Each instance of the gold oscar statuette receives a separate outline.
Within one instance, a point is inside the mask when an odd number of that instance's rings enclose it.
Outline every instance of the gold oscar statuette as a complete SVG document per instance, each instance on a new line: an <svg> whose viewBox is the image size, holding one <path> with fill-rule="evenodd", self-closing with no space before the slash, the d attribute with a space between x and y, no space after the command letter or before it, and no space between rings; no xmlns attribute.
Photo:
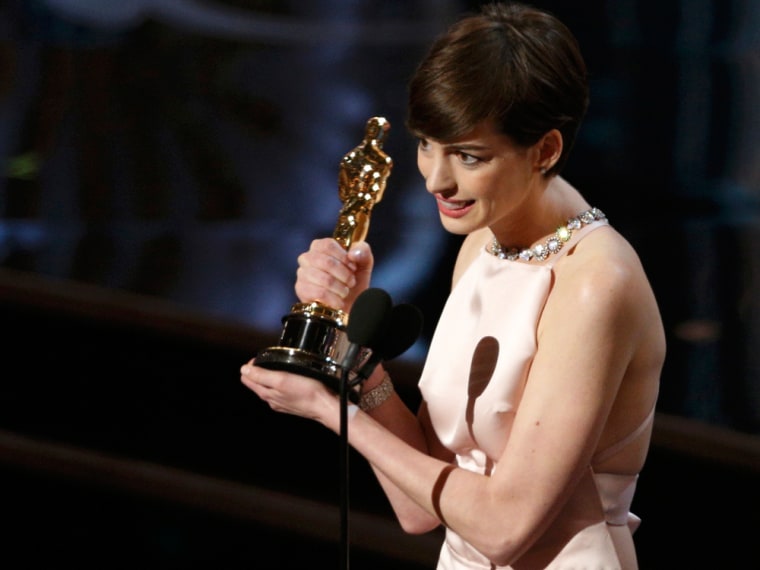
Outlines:
<svg viewBox="0 0 760 570"><path fill-rule="evenodd" d="M342 362L350 343L346 333L348 316L344 311L327 306L317 300L311 302L294 304L287 315L282 318L283 329L277 346L265 348L256 355L256 364L267 368L291 371L321 380L337 391L343 372ZM365 240L368 231L371 213L375 204L381 201L393 164L392 160L383 150L383 144L391 125L384 117L371 117L366 124L364 138L360 144L343 157L340 163L338 180L339 198L343 204L332 237L338 241L347 251L353 242Z"/></svg>

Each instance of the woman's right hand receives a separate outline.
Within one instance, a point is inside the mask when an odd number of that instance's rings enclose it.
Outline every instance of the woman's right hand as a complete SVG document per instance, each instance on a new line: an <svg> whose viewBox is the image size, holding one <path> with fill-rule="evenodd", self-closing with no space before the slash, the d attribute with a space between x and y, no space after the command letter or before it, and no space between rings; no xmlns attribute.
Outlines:
<svg viewBox="0 0 760 570"><path fill-rule="evenodd" d="M347 251L332 237L313 240L308 251L301 254L298 258L298 267L296 276L295 291L299 300L305 303L318 301L332 308L349 312L356 297L368 287L374 262L370 246L365 242L358 242L351 245Z"/></svg>

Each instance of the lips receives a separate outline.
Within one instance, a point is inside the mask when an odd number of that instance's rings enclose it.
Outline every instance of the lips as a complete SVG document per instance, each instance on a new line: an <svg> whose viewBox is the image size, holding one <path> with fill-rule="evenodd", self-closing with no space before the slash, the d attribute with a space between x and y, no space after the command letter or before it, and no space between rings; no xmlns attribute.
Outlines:
<svg viewBox="0 0 760 570"><path fill-rule="evenodd" d="M448 200L436 195L437 204L439 211L442 215L453 218L459 218L467 214L471 209L475 201L473 200Z"/></svg>

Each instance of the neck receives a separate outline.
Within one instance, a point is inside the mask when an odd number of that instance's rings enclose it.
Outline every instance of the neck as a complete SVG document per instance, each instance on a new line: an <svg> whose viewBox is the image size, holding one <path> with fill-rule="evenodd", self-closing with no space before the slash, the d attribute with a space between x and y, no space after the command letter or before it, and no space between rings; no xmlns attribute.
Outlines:
<svg viewBox="0 0 760 570"><path fill-rule="evenodd" d="M545 188L535 190L527 200L496 225L492 226L491 230L499 244L506 248L524 248L532 245L553 232L568 219L591 207L574 187L559 177L555 177L550 180Z"/></svg>

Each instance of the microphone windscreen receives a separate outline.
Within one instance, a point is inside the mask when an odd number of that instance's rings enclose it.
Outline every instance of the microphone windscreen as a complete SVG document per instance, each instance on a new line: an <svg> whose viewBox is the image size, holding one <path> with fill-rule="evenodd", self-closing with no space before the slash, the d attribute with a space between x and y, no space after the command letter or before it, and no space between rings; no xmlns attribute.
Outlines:
<svg viewBox="0 0 760 570"><path fill-rule="evenodd" d="M392 301L390 295L384 290L377 288L368 288L359 295L352 306L348 319L347 332L348 340L354 344L366 347L373 347L384 338L392 308Z"/></svg>
<svg viewBox="0 0 760 570"><path fill-rule="evenodd" d="M393 306L387 332L381 340L376 349L383 360L390 360L400 355L410 348L416 341L421 333L423 322L423 315L419 308L412 304L405 303Z"/></svg>

